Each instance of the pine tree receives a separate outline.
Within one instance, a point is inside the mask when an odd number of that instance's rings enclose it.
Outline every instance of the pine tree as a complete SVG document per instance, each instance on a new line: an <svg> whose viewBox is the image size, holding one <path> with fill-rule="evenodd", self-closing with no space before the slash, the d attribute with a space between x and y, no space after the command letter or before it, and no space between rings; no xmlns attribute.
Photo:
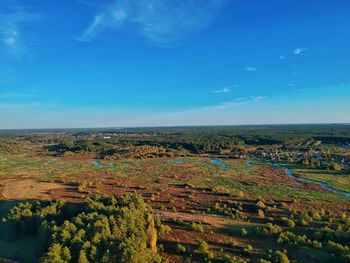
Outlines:
<svg viewBox="0 0 350 263"><path fill-rule="evenodd" d="M89 261L85 252L86 251L81 250L79 256L78 263L89 263Z"/></svg>

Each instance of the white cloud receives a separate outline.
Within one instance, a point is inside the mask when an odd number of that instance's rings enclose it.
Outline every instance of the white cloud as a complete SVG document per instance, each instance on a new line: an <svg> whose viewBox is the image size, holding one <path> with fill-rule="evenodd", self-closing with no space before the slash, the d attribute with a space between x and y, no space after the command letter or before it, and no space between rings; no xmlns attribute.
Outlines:
<svg viewBox="0 0 350 263"><path fill-rule="evenodd" d="M294 49L293 54L296 55L300 55L306 51L308 49L301 47L303 48L298 48Z"/></svg>
<svg viewBox="0 0 350 263"><path fill-rule="evenodd" d="M213 90L210 92L214 93L228 93L232 92L231 88L227 87L225 87L221 89Z"/></svg>
<svg viewBox="0 0 350 263"><path fill-rule="evenodd" d="M170 44L176 41L181 37L191 32L195 31L208 25L213 18L218 12L229 0L190 0L178 2L171 0L115 0L109 5L96 14L90 25L86 28L78 39L82 41L91 41L100 34L107 31L113 31L119 29L124 25L137 33L142 35L152 42L160 44Z"/></svg>
<svg viewBox="0 0 350 263"><path fill-rule="evenodd" d="M26 11L20 7L16 7L9 13L0 13L0 47L2 47L14 55L19 56L25 53L27 49L26 39L25 39L23 30L23 26L33 22L40 19L41 15L31 13Z"/></svg>
<svg viewBox="0 0 350 263"><path fill-rule="evenodd" d="M5 43L10 46L14 46L16 44L17 40L17 33L16 31L12 31L4 40Z"/></svg>
<svg viewBox="0 0 350 263"><path fill-rule="evenodd" d="M278 58L280 58L282 60L286 59L286 56L282 55Z"/></svg>
<svg viewBox="0 0 350 263"><path fill-rule="evenodd" d="M254 67L249 66L245 68L245 71L251 72L255 72L257 69Z"/></svg>
<svg viewBox="0 0 350 263"><path fill-rule="evenodd" d="M252 104L260 104L264 103L267 98L266 96L249 96L251 97L247 97L243 98L241 97L233 100L221 103L219 105L213 106L213 108L218 109L224 109L241 106L241 105Z"/></svg>

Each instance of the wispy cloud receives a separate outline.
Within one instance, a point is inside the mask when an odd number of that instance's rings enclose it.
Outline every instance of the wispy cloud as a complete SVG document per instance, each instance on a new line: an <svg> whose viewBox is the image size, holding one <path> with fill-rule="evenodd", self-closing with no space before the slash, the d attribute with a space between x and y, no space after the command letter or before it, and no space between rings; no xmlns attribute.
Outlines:
<svg viewBox="0 0 350 263"><path fill-rule="evenodd" d="M245 68L245 71L250 72L254 72L258 70L254 67L249 66Z"/></svg>
<svg viewBox="0 0 350 263"><path fill-rule="evenodd" d="M31 23L40 19L41 15L30 12L25 10L25 8L16 6L16 7L11 9L11 12L3 13L2 14L0 10L0 46L12 54L18 56L23 55L27 50L27 44L24 36L23 27Z"/></svg>
<svg viewBox="0 0 350 263"><path fill-rule="evenodd" d="M38 103L34 102L36 103L0 103L0 109L7 110L25 109L30 109L40 107L41 105L42 104Z"/></svg>
<svg viewBox="0 0 350 263"><path fill-rule="evenodd" d="M83 41L91 41L100 34L106 31L114 31L120 29L125 25L133 31L145 37L152 42L160 44L170 44L176 41L181 37L189 33L207 26L218 12L229 0L185 0L181 1L165 0L114 0L112 3L97 13L88 27L82 33L78 40Z"/></svg>
<svg viewBox="0 0 350 263"><path fill-rule="evenodd" d="M31 93L16 93L13 92L9 93L0 93L0 98L31 98L35 97L35 94Z"/></svg>
<svg viewBox="0 0 350 263"><path fill-rule="evenodd" d="M251 97L247 97L243 98L242 97L229 101L220 103L220 104L213 107L216 109L224 109L229 108L236 107L247 104L266 104L266 101L267 97L265 96L249 96Z"/></svg>
<svg viewBox="0 0 350 263"><path fill-rule="evenodd" d="M300 55L306 51L307 49L303 47L299 48L294 49L293 54L296 55Z"/></svg>
<svg viewBox="0 0 350 263"><path fill-rule="evenodd" d="M231 88L227 87L223 87L223 88L215 90L210 91L213 93L228 93L232 92Z"/></svg>

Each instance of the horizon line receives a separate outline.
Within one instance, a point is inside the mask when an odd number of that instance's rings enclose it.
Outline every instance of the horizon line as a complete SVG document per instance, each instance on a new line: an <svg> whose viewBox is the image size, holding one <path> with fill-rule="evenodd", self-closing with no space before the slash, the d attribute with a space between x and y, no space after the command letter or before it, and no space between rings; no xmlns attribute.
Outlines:
<svg viewBox="0 0 350 263"><path fill-rule="evenodd" d="M211 125L168 125L160 126L156 125L134 126L106 126L84 127L63 127L57 128L59 127L53 128L0 128L0 132L9 131L37 131L60 130L88 130L109 129L131 129L154 128L199 128L204 127L202 128L219 127L245 127L268 126L304 126L306 125L315 126L319 125L323 126L330 125L350 125L350 122L340 123L336 122L334 123L330 122L326 123L319 122L320 123L277 123L255 124L233 124Z"/></svg>

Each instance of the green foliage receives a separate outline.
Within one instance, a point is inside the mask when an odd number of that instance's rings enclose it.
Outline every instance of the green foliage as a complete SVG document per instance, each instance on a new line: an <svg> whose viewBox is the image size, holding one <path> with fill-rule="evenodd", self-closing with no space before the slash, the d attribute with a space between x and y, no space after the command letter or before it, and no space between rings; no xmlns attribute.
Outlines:
<svg viewBox="0 0 350 263"><path fill-rule="evenodd" d="M203 255L208 255L210 253L209 248L209 246L207 242L203 241L199 241L198 244L198 248L199 249L195 250L195 253Z"/></svg>
<svg viewBox="0 0 350 263"><path fill-rule="evenodd" d="M185 253L186 251L186 247L180 244L177 244L176 249L177 252L180 253Z"/></svg>
<svg viewBox="0 0 350 263"><path fill-rule="evenodd" d="M254 249L253 249L252 245L249 244L245 246L247 247L244 248L244 252L247 254L251 254L252 253Z"/></svg>
<svg viewBox="0 0 350 263"><path fill-rule="evenodd" d="M292 220L288 218L284 217L282 217L281 220L282 224L290 228L294 228L295 226L295 222Z"/></svg>
<svg viewBox="0 0 350 263"><path fill-rule="evenodd" d="M330 168L332 170L337 171L341 171L342 167L340 164L336 163L332 162L334 163L331 163Z"/></svg>
<svg viewBox="0 0 350 263"><path fill-rule="evenodd" d="M71 258L71 254L69 248L65 247L62 247L62 245L57 243L53 243L49 248L48 252L46 254L42 259L41 262L46 263L66 263L70 262Z"/></svg>
<svg viewBox="0 0 350 263"><path fill-rule="evenodd" d="M263 203L265 202L263 202L260 200L259 200L256 205L258 205L256 206L260 209L265 209L266 205Z"/></svg>
<svg viewBox="0 0 350 263"><path fill-rule="evenodd" d="M287 231L279 234L277 241L277 243L286 243L291 244L309 246L318 249L322 249L323 246L321 242L314 240L309 239L306 235L300 236L302 235L297 235L291 232Z"/></svg>
<svg viewBox="0 0 350 263"><path fill-rule="evenodd" d="M282 228L280 226L272 224L273 223L268 223L264 226L266 227L258 227L256 228L256 232L258 235L265 236L271 236L280 234L282 232Z"/></svg>
<svg viewBox="0 0 350 263"><path fill-rule="evenodd" d="M159 236L163 236L167 234L172 231L171 227L170 227L166 225L161 224L159 227L158 234L159 232Z"/></svg>
<svg viewBox="0 0 350 263"><path fill-rule="evenodd" d="M88 257L87 256L84 250L81 250L79 254L78 263L89 263Z"/></svg>
<svg viewBox="0 0 350 263"><path fill-rule="evenodd" d="M246 218L246 217L241 210L242 210L242 207L236 202L230 202L229 200L229 207L227 204L221 205L220 204L218 201L213 208L214 209L210 209L211 212L212 210L216 213L214 214L221 214L219 215L227 216L233 219L242 219Z"/></svg>
<svg viewBox="0 0 350 263"><path fill-rule="evenodd" d="M277 251L274 252L273 257L273 262L278 263L290 263L290 261L288 257L285 253L282 252L277 250Z"/></svg>
<svg viewBox="0 0 350 263"><path fill-rule="evenodd" d="M243 236L247 236L248 235L248 231L244 228L242 228L241 231L241 235Z"/></svg>
<svg viewBox="0 0 350 263"><path fill-rule="evenodd" d="M331 252L338 256L345 258L349 258L350 254L350 251L349 246L343 245L340 244L332 241L328 241L327 245L327 249Z"/></svg>
<svg viewBox="0 0 350 263"><path fill-rule="evenodd" d="M59 201L53 202L46 202L30 204L28 203L19 204L11 210L8 218L9 220L23 225L24 230L29 227L36 230L32 234L41 235L46 242L46 252L40 261L47 263L55 262L59 263L72 262L130 262L134 263L153 262L160 262L160 258L157 254L157 234L153 217L149 212L141 196L135 194L122 197L111 197L97 196L88 199L83 208L84 212L79 213L79 208L76 213L71 216L67 215L64 203Z"/></svg>
<svg viewBox="0 0 350 263"><path fill-rule="evenodd" d="M191 226L192 230L196 232L200 232L202 233L204 232L204 228L203 228L202 224L198 224L194 222L192 222Z"/></svg>

